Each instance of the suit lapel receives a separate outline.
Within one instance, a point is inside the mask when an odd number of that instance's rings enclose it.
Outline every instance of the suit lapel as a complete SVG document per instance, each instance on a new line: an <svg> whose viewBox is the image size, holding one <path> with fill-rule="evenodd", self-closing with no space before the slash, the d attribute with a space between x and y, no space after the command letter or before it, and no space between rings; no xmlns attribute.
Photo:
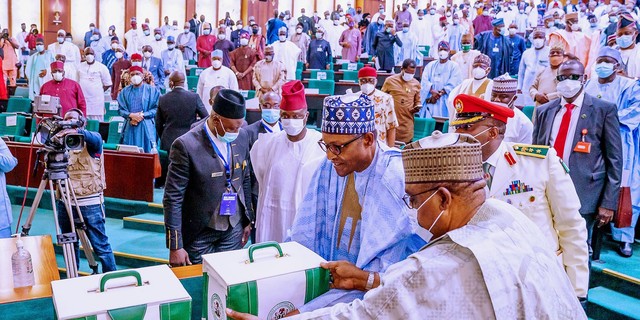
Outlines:
<svg viewBox="0 0 640 320"><path fill-rule="evenodd" d="M546 126L545 131L545 135L544 142L545 140L545 145L550 145L550 139L552 131L554 121L556 116L560 110L561 106L560 104L561 100L559 99L555 100L553 104L549 109L547 113L547 118L544 122Z"/></svg>
<svg viewBox="0 0 640 320"><path fill-rule="evenodd" d="M579 114L575 114L579 117L576 126L573 139L571 146L573 150L577 143L581 140L582 134L582 129L590 128L588 121L593 111L593 101L590 95L585 94L581 109ZM581 116L585 114L585 117ZM572 150L571 154L574 154Z"/></svg>
<svg viewBox="0 0 640 320"><path fill-rule="evenodd" d="M492 187L489 194L491 196L498 196L504 191L502 187L510 184L509 181L512 181L516 172L515 171L512 165L509 164L504 156L505 152L509 152L516 158L515 152L508 146L503 142L500 148L496 151L498 154L498 158L492 181ZM513 165L517 165L517 163Z"/></svg>

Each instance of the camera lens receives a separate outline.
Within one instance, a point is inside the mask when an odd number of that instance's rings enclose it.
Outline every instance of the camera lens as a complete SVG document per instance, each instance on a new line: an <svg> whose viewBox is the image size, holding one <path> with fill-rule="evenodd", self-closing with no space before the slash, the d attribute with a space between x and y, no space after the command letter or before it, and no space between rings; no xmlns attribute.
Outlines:
<svg viewBox="0 0 640 320"><path fill-rule="evenodd" d="M68 150L75 150L82 149L83 147L84 139L83 135L77 134L70 134L66 136L65 137L65 144Z"/></svg>

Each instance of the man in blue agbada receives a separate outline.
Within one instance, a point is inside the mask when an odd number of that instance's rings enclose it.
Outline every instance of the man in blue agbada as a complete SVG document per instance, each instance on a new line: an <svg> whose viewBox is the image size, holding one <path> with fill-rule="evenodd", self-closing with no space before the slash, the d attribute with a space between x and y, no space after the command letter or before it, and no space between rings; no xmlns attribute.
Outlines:
<svg viewBox="0 0 640 320"><path fill-rule="evenodd" d="M155 87L143 82L142 79L143 69L138 66L134 66L128 69L131 76L131 85L122 89L117 98L119 108L118 113L126 120L123 132L122 144L138 146L142 148L146 154L156 147L157 140L154 120L157 110L158 101L160 96L160 91Z"/></svg>
<svg viewBox="0 0 640 320"><path fill-rule="evenodd" d="M424 68L421 78L421 84L420 99L424 103L418 115L423 118L442 117L449 117L447 102L450 92L456 87L462 83L462 75L458 63L450 60L450 47L449 43L445 41L441 41L437 46L438 54L438 60L431 61Z"/></svg>
<svg viewBox="0 0 640 320"><path fill-rule="evenodd" d="M511 42L507 36L507 31L503 18L498 18L491 21L493 29L479 33L475 36L474 47L477 50L491 58L491 69L488 78L491 79L500 75L510 72L511 64L513 57L513 48Z"/></svg>
<svg viewBox="0 0 640 320"><path fill-rule="evenodd" d="M604 47L600 49L594 68L598 78L591 78L585 86L585 91L590 93L599 98L617 105L623 149L623 171L621 187L630 186L631 192L631 201L633 209L632 223L630 227L622 228L616 228L611 224L613 239L619 242L618 253L624 257L631 257L633 252L632 245L635 236L634 232L640 211L640 83L636 80L618 75L617 72L623 68L621 55L619 51L610 47Z"/></svg>
<svg viewBox="0 0 640 320"><path fill-rule="evenodd" d="M323 114L321 147L326 153L327 157L307 166L305 171L314 173L310 180L306 194L292 226L290 240L298 242L330 261L345 260L364 270L372 272L384 272L390 265L404 259L425 244L413 231L408 210L402 198L404 191L403 165L400 151L378 143L375 130L375 114L372 101L365 95L332 96L325 99ZM300 313L364 297L364 292L333 289L300 308Z"/></svg>

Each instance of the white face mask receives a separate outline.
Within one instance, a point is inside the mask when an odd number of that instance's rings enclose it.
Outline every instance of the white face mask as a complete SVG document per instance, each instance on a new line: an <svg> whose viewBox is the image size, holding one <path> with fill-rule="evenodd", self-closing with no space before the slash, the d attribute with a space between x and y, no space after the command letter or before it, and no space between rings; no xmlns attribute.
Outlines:
<svg viewBox="0 0 640 320"><path fill-rule="evenodd" d="M123 57L123 53L121 52L115 52L115 56L117 59L121 59Z"/></svg>
<svg viewBox="0 0 640 320"><path fill-rule="evenodd" d="M218 69L221 68L222 64L222 61L218 60L213 60L212 63L212 65L214 69Z"/></svg>
<svg viewBox="0 0 640 320"><path fill-rule="evenodd" d="M439 51L438 55L441 60L444 60L448 58L449 56L449 52L445 50L440 50L442 51Z"/></svg>
<svg viewBox="0 0 640 320"><path fill-rule="evenodd" d="M152 55L152 53L148 51L147 51L143 53L143 56L146 58L150 58Z"/></svg>
<svg viewBox="0 0 640 320"><path fill-rule="evenodd" d="M409 217L410 222L412 227L412 231L427 243L433 238L433 233L432 235L431 230L444 212L444 210L439 213L439 214L432 224L429 229L426 229L420 225L417 219L418 212L438 191L437 189L432 195L427 198L417 209L411 209L410 211L411 213Z"/></svg>
<svg viewBox="0 0 640 320"><path fill-rule="evenodd" d="M297 34L301 34L303 30L302 28L297 28L296 31Z"/></svg>
<svg viewBox="0 0 640 320"><path fill-rule="evenodd" d="M322 39L323 35L322 33L316 33L316 38L318 39Z"/></svg>
<svg viewBox="0 0 640 320"><path fill-rule="evenodd" d="M118 48L118 44L116 43L112 43L111 46L112 49L115 50Z"/></svg>
<svg viewBox="0 0 640 320"><path fill-rule="evenodd" d="M140 67L142 66L142 62L136 62L138 61L134 62L132 60L132 66L136 66Z"/></svg>
<svg viewBox="0 0 640 320"><path fill-rule="evenodd" d="M226 34L219 34L218 37L219 40L224 40L226 38Z"/></svg>
<svg viewBox="0 0 640 320"><path fill-rule="evenodd" d="M575 23L571 25L571 30L574 31L579 31L580 27L577 23Z"/></svg>
<svg viewBox="0 0 640 320"><path fill-rule="evenodd" d="M487 74L485 70L486 69L484 69L480 67L477 67L472 70L472 74L474 78L474 79L479 80L485 78Z"/></svg>
<svg viewBox="0 0 640 320"><path fill-rule="evenodd" d="M408 82L409 81L414 78L414 74L410 74L405 72L403 72L402 77L403 80Z"/></svg>
<svg viewBox="0 0 640 320"><path fill-rule="evenodd" d="M287 135L292 136L296 136L301 133L305 126L304 123L304 119L281 119L281 123L283 128Z"/></svg>
<svg viewBox="0 0 640 320"><path fill-rule="evenodd" d="M187 34L191 31L189 30L191 29L185 28L183 32L185 33L183 34Z"/></svg>
<svg viewBox="0 0 640 320"><path fill-rule="evenodd" d="M509 35L515 35L517 31L517 29L513 28L509 28Z"/></svg>
<svg viewBox="0 0 640 320"><path fill-rule="evenodd" d="M370 94L375 90L375 86L373 84L369 83L365 83L360 86L361 87L361 91L365 94L369 95Z"/></svg>
<svg viewBox="0 0 640 320"><path fill-rule="evenodd" d="M557 90L561 95L563 97L566 99L571 98L577 95L578 93L582 88L582 82L578 80L572 80L569 79L562 81L557 84Z"/></svg>
<svg viewBox="0 0 640 320"><path fill-rule="evenodd" d="M536 38L538 39L534 39L533 42L535 48L539 49L543 47L545 43L545 41L544 39Z"/></svg>
<svg viewBox="0 0 640 320"><path fill-rule="evenodd" d="M244 46L248 45L249 40L245 38L241 39L240 38L240 43L243 47Z"/></svg>
<svg viewBox="0 0 640 320"><path fill-rule="evenodd" d="M242 24L238 24L237 26L237 30L240 30L244 27L243 26Z"/></svg>
<svg viewBox="0 0 640 320"><path fill-rule="evenodd" d="M52 73L53 78L54 80L60 82L58 81L62 81L63 77L63 73L61 72L54 72L56 73Z"/></svg>
<svg viewBox="0 0 640 320"><path fill-rule="evenodd" d="M87 54L85 57L86 62L91 64L92 63L95 61L95 56L92 54Z"/></svg>
<svg viewBox="0 0 640 320"><path fill-rule="evenodd" d="M62 44L65 40L65 38L63 37L57 37L57 39L58 43Z"/></svg>
<svg viewBox="0 0 640 320"><path fill-rule="evenodd" d="M169 44L167 45L168 49L168 50L172 50L175 49L175 44Z"/></svg>
<svg viewBox="0 0 640 320"><path fill-rule="evenodd" d="M203 32L204 35L210 35L211 31L210 29L204 29Z"/></svg>
<svg viewBox="0 0 640 320"><path fill-rule="evenodd" d="M286 36L284 35L280 35L279 37L279 41L282 42L286 41Z"/></svg>
<svg viewBox="0 0 640 320"><path fill-rule="evenodd" d="M136 75L131 77L131 81L134 85L138 85L142 83L142 77L140 75Z"/></svg>

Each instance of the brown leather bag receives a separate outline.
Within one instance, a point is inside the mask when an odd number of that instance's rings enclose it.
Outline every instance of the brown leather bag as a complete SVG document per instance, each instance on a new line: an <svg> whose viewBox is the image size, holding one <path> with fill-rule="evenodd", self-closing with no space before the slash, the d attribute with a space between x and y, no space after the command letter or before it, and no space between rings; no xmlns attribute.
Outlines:
<svg viewBox="0 0 640 320"><path fill-rule="evenodd" d="M630 187L620 187L620 193L618 207L617 211L614 217L614 226L617 228L622 228L631 226L632 216L632 209L631 198Z"/></svg>

